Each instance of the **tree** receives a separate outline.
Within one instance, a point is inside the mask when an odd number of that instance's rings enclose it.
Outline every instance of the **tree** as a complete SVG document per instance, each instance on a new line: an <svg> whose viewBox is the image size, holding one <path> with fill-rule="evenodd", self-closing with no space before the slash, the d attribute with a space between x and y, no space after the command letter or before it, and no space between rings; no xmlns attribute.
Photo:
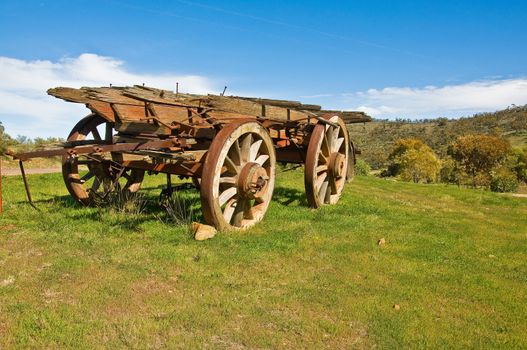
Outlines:
<svg viewBox="0 0 527 350"><path fill-rule="evenodd" d="M7 148L15 144L15 141L6 133L1 121L0 122L0 155L4 155L7 150Z"/></svg>
<svg viewBox="0 0 527 350"><path fill-rule="evenodd" d="M441 166L441 162L430 147L420 140L412 138L397 140L392 151L388 157L390 164L386 173L391 176L397 176L406 181L412 181L416 183L423 182L436 182Z"/></svg>
<svg viewBox="0 0 527 350"><path fill-rule="evenodd" d="M511 151L508 141L498 136L486 135L479 135L467 135L458 137L449 147L448 153L456 162L457 172L461 174L460 178L467 177L469 182L474 186L489 186L492 176L492 170L501 166L506 162L507 158Z"/></svg>
<svg viewBox="0 0 527 350"><path fill-rule="evenodd" d="M522 149L518 148L514 149L511 155L511 166L512 170L516 173L518 180L527 183L527 146Z"/></svg>

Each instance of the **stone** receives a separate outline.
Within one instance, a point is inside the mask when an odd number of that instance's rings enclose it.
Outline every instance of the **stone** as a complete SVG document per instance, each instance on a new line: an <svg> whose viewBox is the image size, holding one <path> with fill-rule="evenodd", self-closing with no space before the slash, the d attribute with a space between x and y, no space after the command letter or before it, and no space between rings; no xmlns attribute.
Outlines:
<svg viewBox="0 0 527 350"><path fill-rule="evenodd" d="M386 243L385 238L382 238L378 240L377 244L380 246L385 244Z"/></svg>
<svg viewBox="0 0 527 350"><path fill-rule="evenodd" d="M195 222L193 222L192 225L195 240L201 241L206 240L212 238L216 235L217 231L214 227Z"/></svg>
<svg viewBox="0 0 527 350"><path fill-rule="evenodd" d="M9 276L7 279L0 281L0 287L4 287L12 284L15 282L15 278L13 276Z"/></svg>
<svg viewBox="0 0 527 350"><path fill-rule="evenodd" d="M401 306L398 304L394 304L393 308L396 310L400 310Z"/></svg>

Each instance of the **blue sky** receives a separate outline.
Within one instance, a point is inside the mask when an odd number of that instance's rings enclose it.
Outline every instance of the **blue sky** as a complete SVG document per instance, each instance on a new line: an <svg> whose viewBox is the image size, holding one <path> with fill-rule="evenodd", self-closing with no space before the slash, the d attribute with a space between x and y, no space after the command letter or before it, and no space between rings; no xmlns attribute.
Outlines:
<svg viewBox="0 0 527 350"><path fill-rule="evenodd" d="M456 117L527 102L527 1L207 1L203 0L143 1L21 1L1 0L0 5L0 75L0 100L14 101L32 111L20 112L14 107L0 107L0 119L11 134L21 133L28 122L46 123L47 127L28 130L29 136L49 136L55 132L64 133L79 117L66 117L66 113L78 112L72 107L61 107L54 101L42 94L45 84L76 85L83 83L118 84L155 83L171 88L173 79L181 80L182 90L218 93L227 84L227 92L297 100L339 109L360 109L379 117ZM22 71L30 74L28 79L19 78Z"/></svg>

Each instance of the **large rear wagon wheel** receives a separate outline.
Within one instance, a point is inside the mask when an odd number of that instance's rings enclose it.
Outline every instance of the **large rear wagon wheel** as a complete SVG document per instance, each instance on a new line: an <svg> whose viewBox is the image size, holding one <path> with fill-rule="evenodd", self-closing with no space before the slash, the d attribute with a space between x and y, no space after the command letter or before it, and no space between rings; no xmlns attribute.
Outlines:
<svg viewBox="0 0 527 350"><path fill-rule="evenodd" d="M267 131L258 122L241 122L227 125L216 135L208 151L202 173L201 182L201 194L202 212L206 222L221 230L240 229L247 228L262 220L268 208L274 190L276 158L273 143Z"/></svg>
<svg viewBox="0 0 527 350"><path fill-rule="evenodd" d="M73 198L80 203L84 205L89 205L94 204L94 200L103 196L106 191L110 189L117 176L115 169L111 166L113 161L119 163L119 155L115 154L112 159L105 159L99 156L81 157L64 156L62 160L62 172L66 187ZM112 142L114 130L113 129L113 124L96 114L92 114L87 116L77 123L68 137L67 141L93 140L95 143L104 140ZM139 190L144 176L144 171L135 169L125 169L121 176L120 185L123 190L131 192L135 192Z"/></svg>
<svg viewBox="0 0 527 350"><path fill-rule="evenodd" d="M349 136L345 125L342 119L336 116L327 119L337 126L335 127L328 124L318 123L313 130L308 147L305 166L305 188L308 202L310 207L317 208L326 204L335 204L339 200L345 184L348 170L348 162L350 161L349 148Z"/></svg>

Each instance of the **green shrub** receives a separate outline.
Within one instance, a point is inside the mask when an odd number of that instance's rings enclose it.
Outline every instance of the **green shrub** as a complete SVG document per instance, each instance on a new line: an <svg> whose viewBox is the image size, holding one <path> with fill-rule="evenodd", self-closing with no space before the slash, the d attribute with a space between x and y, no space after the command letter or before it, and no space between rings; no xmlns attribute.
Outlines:
<svg viewBox="0 0 527 350"><path fill-rule="evenodd" d="M508 170L499 171L499 172L492 176L490 183L490 187L491 191L496 192L516 192L518 188L519 184L516 174Z"/></svg>
<svg viewBox="0 0 527 350"><path fill-rule="evenodd" d="M356 162L355 167L355 175L362 176L366 176L370 175L371 169L370 165L367 162L362 159L358 159Z"/></svg>
<svg viewBox="0 0 527 350"><path fill-rule="evenodd" d="M455 162L452 158L448 157L442 161L440 170L439 175L440 182L445 183L458 183L459 177L457 173L456 172L456 166Z"/></svg>
<svg viewBox="0 0 527 350"><path fill-rule="evenodd" d="M381 176L397 176L405 181L412 181L416 183L422 182L429 183L437 181L438 176L441 168L441 162L430 147L420 140L415 138L398 139L394 145L392 150L388 157L389 162L387 170L382 172Z"/></svg>
<svg viewBox="0 0 527 350"><path fill-rule="evenodd" d="M527 146L522 149L518 148L513 150L511 158L511 166L517 177L521 181L527 183Z"/></svg>

